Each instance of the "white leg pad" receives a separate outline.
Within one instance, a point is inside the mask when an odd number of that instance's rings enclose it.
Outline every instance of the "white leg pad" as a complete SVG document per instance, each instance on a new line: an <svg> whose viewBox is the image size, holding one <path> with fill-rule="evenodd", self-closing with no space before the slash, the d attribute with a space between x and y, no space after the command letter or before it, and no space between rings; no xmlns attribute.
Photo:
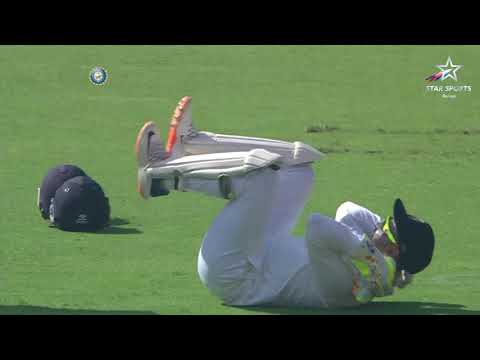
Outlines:
<svg viewBox="0 0 480 360"><path fill-rule="evenodd" d="M201 192L209 195L231 200L240 194L246 175L254 171L271 167L275 169L282 165L282 157L278 154L272 153L262 149L254 149L247 152L235 152L185 156L171 161L166 160L156 167L139 168L139 183L142 196L147 200L150 196L150 191L152 184L152 179L161 179L165 181L164 185L170 190Z"/></svg>
<svg viewBox="0 0 480 360"><path fill-rule="evenodd" d="M286 164L293 165L315 161L320 159L325 155L309 145L299 142L292 143L283 141L262 138L217 134L202 131L193 137L186 139L183 144L186 152L194 155L211 153L247 151L254 149L263 149L283 156Z"/></svg>
<svg viewBox="0 0 480 360"><path fill-rule="evenodd" d="M170 178L175 176L196 177L214 179L221 175L228 175L233 176L245 174L256 169L264 168L273 165L282 165L282 156L262 149L254 149L247 152L239 152L219 153L185 156L171 161L167 160L152 167L145 169L155 178Z"/></svg>

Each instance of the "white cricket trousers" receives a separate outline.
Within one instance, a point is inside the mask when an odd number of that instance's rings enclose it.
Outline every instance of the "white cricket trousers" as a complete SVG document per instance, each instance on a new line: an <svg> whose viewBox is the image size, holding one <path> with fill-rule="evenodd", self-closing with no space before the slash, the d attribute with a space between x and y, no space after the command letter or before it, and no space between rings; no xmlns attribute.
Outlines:
<svg viewBox="0 0 480 360"><path fill-rule="evenodd" d="M258 291L265 279L262 273L263 262L270 243L280 236L288 236L300 217L311 190L314 178L313 170L308 163L274 170L269 168L261 169L240 177L233 178L233 192L238 194L236 198L228 202L214 220L204 237L198 256L198 272L201 280L210 291L228 304L240 303L249 297L248 293ZM348 228L333 219L317 213L311 215L307 225L306 238L307 250L317 286L321 287L326 297L334 299L351 290L351 274L339 260L342 254L351 252L357 242ZM221 197L217 182L212 180L195 180L191 179L184 184L187 191L199 191L209 195Z"/></svg>

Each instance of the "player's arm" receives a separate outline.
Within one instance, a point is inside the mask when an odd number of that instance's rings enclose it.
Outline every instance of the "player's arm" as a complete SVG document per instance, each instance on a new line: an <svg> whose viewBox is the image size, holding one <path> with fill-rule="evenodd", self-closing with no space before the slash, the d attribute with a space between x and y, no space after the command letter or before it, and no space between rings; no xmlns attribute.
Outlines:
<svg viewBox="0 0 480 360"><path fill-rule="evenodd" d="M371 289L374 295L379 297L393 294L393 283L396 271L396 265L393 259L385 256L375 247L371 239L365 234L360 243L360 246L352 257L364 262L368 268L368 277L371 281Z"/></svg>

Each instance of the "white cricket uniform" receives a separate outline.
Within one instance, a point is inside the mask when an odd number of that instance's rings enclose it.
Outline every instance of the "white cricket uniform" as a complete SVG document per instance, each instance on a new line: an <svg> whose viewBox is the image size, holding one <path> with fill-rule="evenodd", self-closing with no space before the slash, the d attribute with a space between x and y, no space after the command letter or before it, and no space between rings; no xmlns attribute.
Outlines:
<svg viewBox="0 0 480 360"><path fill-rule="evenodd" d="M343 203L338 209L335 220L317 213L311 214L304 237L292 236L291 232L303 210L312 186L314 175L310 165L305 164L283 168L277 171L267 168L252 172L245 176L233 178L233 186L239 196L227 203L206 233L198 257L198 272L201 280L210 291L229 305L240 306L256 305L294 307L339 307L360 305L352 294L354 270L349 254L357 247L365 234L370 237L381 220L379 216L364 208L350 202ZM198 191L219 197L217 181L211 180L187 179L184 185L187 191Z"/></svg>

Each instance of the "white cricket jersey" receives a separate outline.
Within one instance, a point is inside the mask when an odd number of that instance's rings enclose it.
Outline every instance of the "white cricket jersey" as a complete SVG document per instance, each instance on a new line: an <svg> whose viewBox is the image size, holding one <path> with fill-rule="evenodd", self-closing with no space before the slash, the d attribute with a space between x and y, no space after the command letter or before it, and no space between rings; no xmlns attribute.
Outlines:
<svg viewBox="0 0 480 360"><path fill-rule="evenodd" d="M279 306L296 307L321 307L354 306L359 304L352 295L353 277L352 263L349 258L343 255L330 254L321 258L322 268L325 273L317 274L319 267L312 263L319 260L312 259L309 253L305 238L287 235L268 240L265 249L261 255L263 257L261 273L261 280L257 282L253 289L245 293L234 301L234 305L257 305L261 304ZM347 226L355 236L353 237L360 242L363 238L365 233L370 238L381 221L381 217L365 208L351 202L345 202L337 210L335 220Z"/></svg>

